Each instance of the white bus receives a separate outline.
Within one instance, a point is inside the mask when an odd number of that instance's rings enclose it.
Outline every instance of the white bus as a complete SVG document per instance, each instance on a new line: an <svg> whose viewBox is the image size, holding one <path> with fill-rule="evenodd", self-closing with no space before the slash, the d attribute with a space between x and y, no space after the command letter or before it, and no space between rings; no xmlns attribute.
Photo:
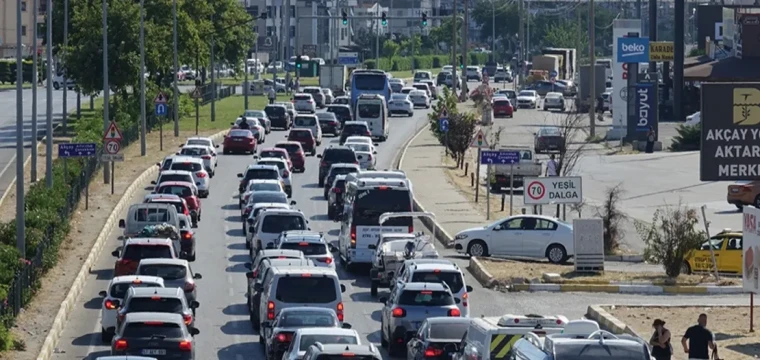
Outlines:
<svg viewBox="0 0 760 360"><path fill-rule="evenodd" d="M389 135L389 114L386 100L383 96L376 94L361 94L357 100L356 107L356 121L363 121L367 123L370 131L371 137L380 141L385 141Z"/></svg>

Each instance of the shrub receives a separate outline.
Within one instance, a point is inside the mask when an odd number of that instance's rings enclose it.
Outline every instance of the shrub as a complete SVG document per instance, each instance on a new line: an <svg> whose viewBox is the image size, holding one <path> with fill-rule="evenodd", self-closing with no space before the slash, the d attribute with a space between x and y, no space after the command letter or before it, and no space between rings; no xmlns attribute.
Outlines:
<svg viewBox="0 0 760 360"><path fill-rule="evenodd" d="M703 241L707 238L705 233L697 229L699 220L697 210L680 204L677 206L664 208L656 210L651 224L636 221L634 224L636 229L646 246L644 254L646 260L662 264L667 275L674 278L680 275L687 255L693 250L698 248Z"/></svg>
<svg viewBox="0 0 760 360"><path fill-rule="evenodd" d="M685 124L681 124L676 127L677 135L673 137L673 139L669 149L674 152L687 151L695 151L700 150L701 144L701 124L691 125Z"/></svg>
<svg viewBox="0 0 760 360"><path fill-rule="evenodd" d="M408 71L412 70L412 64L414 64L414 69L427 69L440 68L450 63L450 56L446 55L422 55L424 56L404 57L396 56L392 58L380 58L379 64L373 59L365 60L363 64L368 69L380 69L386 71ZM488 60L488 55L481 53L469 53L468 65L483 66Z"/></svg>

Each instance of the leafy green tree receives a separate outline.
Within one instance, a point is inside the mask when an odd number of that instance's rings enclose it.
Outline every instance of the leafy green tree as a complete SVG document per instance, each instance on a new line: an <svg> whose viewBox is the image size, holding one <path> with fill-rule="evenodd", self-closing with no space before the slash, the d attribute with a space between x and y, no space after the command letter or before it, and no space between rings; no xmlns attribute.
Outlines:
<svg viewBox="0 0 760 360"><path fill-rule="evenodd" d="M563 48L576 48L580 43L580 51L586 51L589 41L588 37L578 37L579 29L577 23L571 22L561 22L550 25L545 34L542 42L547 46Z"/></svg>
<svg viewBox="0 0 760 360"><path fill-rule="evenodd" d="M400 48L401 48L399 44L391 40L386 40L383 44L382 48L382 52L383 56L387 58L392 59L399 54Z"/></svg>
<svg viewBox="0 0 760 360"><path fill-rule="evenodd" d="M462 24L461 19L447 18L441 21L441 25L437 27L431 28L429 35L430 41L438 48L442 43L449 50L452 44L452 34L454 26L457 30L457 34L461 34ZM460 48L461 44L461 36L457 36L457 47Z"/></svg>
<svg viewBox="0 0 760 360"><path fill-rule="evenodd" d="M417 34L413 34L413 36L405 39L401 41L400 47L407 56L417 56L422 54L421 48L422 42L421 36ZM414 52L411 51L414 50Z"/></svg>

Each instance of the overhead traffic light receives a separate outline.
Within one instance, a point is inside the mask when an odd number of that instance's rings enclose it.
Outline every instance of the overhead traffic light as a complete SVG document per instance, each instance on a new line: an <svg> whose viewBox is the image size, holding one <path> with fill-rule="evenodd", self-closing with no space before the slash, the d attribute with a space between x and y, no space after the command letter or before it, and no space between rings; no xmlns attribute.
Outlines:
<svg viewBox="0 0 760 360"><path fill-rule="evenodd" d="M302 59L300 55L297 55L295 61L295 65L297 69L301 69L302 67Z"/></svg>
<svg viewBox="0 0 760 360"><path fill-rule="evenodd" d="M460 54L458 58L459 62L459 66L461 70L462 69L464 68L463 56L461 55Z"/></svg>
<svg viewBox="0 0 760 360"><path fill-rule="evenodd" d="M348 16L346 10L342 11L342 21L343 25L348 25Z"/></svg>
<svg viewBox="0 0 760 360"><path fill-rule="evenodd" d="M427 18L427 14L428 13L424 12L422 14L422 27L427 26L428 23Z"/></svg>
<svg viewBox="0 0 760 360"><path fill-rule="evenodd" d="M387 24L387 17L385 12L382 12L381 17L381 24L384 26L388 25Z"/></svg>

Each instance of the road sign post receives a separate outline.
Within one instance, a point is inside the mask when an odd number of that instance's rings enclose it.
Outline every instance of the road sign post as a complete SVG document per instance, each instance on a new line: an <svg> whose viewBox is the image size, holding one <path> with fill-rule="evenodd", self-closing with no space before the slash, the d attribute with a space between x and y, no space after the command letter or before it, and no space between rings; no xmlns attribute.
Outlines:
<svg viewBox="0 0 760 360"><path fill-rule="evenodd" d="M491 165L510 165L510 215L512 215L513 197L513 193L512 189L514 181L513 175L514 171L514 164L520 162L520 151L516 150L485 150L480 152L479 160L478 164L483 164L487 166L487 181L489 181L489 194L490 192ZM487 198L487 212L490 214L490 195ZM487 216L487 220L490 220L490 215Z"/></svg>
<svg viewBox="0 0 760 360"><path fill-rule="evenodd" d="M444 141L445 153L447 156L449 151L448 148L448 142L449 120L448 109L443 104L439 117L439 130L444 133Z"/></svg>
<svg viewBox="0 0 760 360"><path fill-rule="evenodd" d="M477 147L477 158L481 160L481 150L484 145L488 146L482 129L479 129L473 139L471 143L471 147ZM480 167L481 161L478 161L476 165L475 201L477 204L479 197L479 193Z"/></svg>
<svg viewBox="0 0 760 360"><path fill-rule="evenodd" d="M68 168L67 164L69 158L91 157L97 155L97 147L96 143L60 143L58 146L58 157L63 159L63 165L64 183L67 183ZM85 189L86 205L88 202L88 190ZM89 187L89 183L85 186Z"/></svg>
<svg viewBox="0 0 760 360"><path fill-rule="evenodd" d="M120 150L120 142L123 138L122 133L115 122L111 121L103 136L104 148L105 154L102 155L101 160L103 162L110 162L111 168L110 176L111 188L111 194L114 195L115 177L115 170L114 161L123 161L123 154L118 154ZM158 99L157 95L156 101Z"/></svg>
<svg viewBox="0 0 760 360"><path fill-rule="evenodd" d="M194 100L195 104L195 135L198 135L199 130L199 100L201 97L200 89L196 86L191 95L191 96ZM250 89L245 89L243 90L247 93ZM245 84L249 87L251 85Z"/></svg>

